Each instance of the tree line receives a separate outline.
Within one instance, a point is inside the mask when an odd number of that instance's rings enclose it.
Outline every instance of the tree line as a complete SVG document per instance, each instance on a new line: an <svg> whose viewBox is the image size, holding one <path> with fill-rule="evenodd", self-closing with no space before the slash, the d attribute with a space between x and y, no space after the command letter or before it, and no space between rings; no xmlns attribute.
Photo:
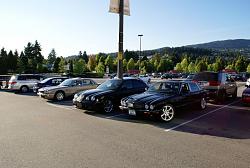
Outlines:
<svg viewBox="0 0 250 168"><path fill-rule="evenodd" d="M126 72L130 70L140 70L140 73L163 72L167 72L171 70L176 70L180 72L191 73L203 71L219 71L223 69L231 69L240 72L250 72L250 63L248 58L243 56L238 53L233 53L231 52L213 55L210 50L202 49L197 49L181 47L177 48L166 48L142 52L142 56L140 59L137 51L130 51L126 50L124 53L123 66L123 71ZM0 74L15 73L61 73L82 74L89 72L105 73L108 70L111 74L117 71L117 59L114 55L102 53L94 55L87 55L86 51L80 51L77 56L72 59L59 56L57 56L55 49L52 49L46 60L41 53L42 49L37 40L33 43L29 42L24 48L24 50L19 54L16 49L13 53L11 49L8 53L3 47L0 52Z"/></svg>

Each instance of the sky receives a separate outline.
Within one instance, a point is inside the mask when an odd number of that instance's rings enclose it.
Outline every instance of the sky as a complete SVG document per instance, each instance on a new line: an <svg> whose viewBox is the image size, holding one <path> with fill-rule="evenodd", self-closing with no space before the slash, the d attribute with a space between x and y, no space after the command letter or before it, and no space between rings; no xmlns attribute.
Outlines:
<svg viewBox="0 0 250 168"><path fill-rule="evenodd" d="M9 50L17 49L20 53L29 42L34 43L36 39L41 44L43 56L47 57L52 48L54 48L58 56L63 56L76 55L81 51L85 51L89 54L96 54L100 52L118 52L118 34L119 14L108 13L110 0L0 0L0 47ZM250 11L250 0L129 0L131 16L124 16L124 49L133 50L139 50L139 39L138 34L143 34L142 41L142 50L156 49L162 47L176 47L219 40L232 39L250 39Z"/></svg>

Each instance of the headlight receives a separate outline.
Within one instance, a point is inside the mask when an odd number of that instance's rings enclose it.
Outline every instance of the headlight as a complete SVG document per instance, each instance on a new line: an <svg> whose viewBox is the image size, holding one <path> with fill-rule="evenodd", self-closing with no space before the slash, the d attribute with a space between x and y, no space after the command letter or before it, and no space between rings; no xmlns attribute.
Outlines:
<svg viewBox="0 0 250 168"><path fill-rule="evenodd" d="M86 100L89 100L89 97L86 97Z"/></svg>
<svg viewBox="0 0 250 168"><path fill-rule="evenodd" d="M95 101L96 99L93 95L91 98L91 101Z"/></svg>
<svg viewBox="0 0 250 168"><path fill-rule="evenodd" d="M154 108L154 106L152 105L150 105L150 110L153 110Z"/></svg>
<svg viewBox="0 0 250 168"><path fill-rule="evenodd" d="M149 107L146 103L145 105L145 109L148 110L149 108Z"/></svg>
<svg viewBox="0 0 250 168"><path fill-rule="evenodd" d="M44 90L44 93L49 93L49 90Z"/></svg>
<svg viewBox="0 0 250 168"><path fill-rule="evenodd" d="M132 103L128 103L128 107L131 107L132 109L133 105Z"/></svg>
<svg viewBox="0 0 250 168"><path fill-rule="evenodd" d="M78 94L75 94L74 97L75 100L78 96Z"/></svg>

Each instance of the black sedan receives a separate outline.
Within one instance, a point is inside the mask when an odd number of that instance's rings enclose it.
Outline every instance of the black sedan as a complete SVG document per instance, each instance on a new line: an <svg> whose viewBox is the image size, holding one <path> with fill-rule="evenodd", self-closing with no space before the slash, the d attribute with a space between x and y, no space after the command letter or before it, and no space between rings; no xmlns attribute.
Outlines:
<svg viewBox="0 0 250 168"><path fill-rule="evenodd" d="M63 82L65 80L69 78L65 77L49 77L51 78L47 78L43 80L40 82L38 82L35 86L34 84L33 90L36 94L40 88L52 86L56 86Z"/></svg>
<svg viewBox="0 0 250 168"><path fill-rule="evenodd" d="M118 79L110 79L103 83L95 89L84 91L74 95L73 103L77 108L81 108L87 110L93 110L95 111L104 110L104 112L109 113L113 111L115 107L118 107L122 98L135 94L141 93L145 91L148 87L142 80L136 78L130 77L126 77L122 79L124 80Z"/></svg>
<svg viewBox="0 0 250 168"><path fill-rule="evenodd" d="M141 94L132 95L121 100L121 104L120 108L123 110L128 110L129 115L138 116L145 114L152 115L156 115L164 121L171 121L174 117L177 109L181 107L198 105L202 109L206 109L206 92L198 86L199 85L191 81L181 81L174 80L170 81L157 82L153 85L145 92Z"/></svg>

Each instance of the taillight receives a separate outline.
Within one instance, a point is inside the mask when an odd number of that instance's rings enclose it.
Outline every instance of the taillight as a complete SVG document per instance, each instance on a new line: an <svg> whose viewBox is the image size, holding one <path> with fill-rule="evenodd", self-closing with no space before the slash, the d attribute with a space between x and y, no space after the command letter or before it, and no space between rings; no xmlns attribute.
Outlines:
<svg viewBox="0 0 250 168"><path fill-rule="evenodd" d="M9 85L13 85L17 83L18 82L9 82Z"/></svg>
<svg viewBox="0 0 250 168"><path fill-rule="evenodd" d="M199 82L196 80L192 80L192 82L197 83Z"/></svg>
<svg viewBox="0 0 250 168"><path fill-rule="evenodd" d="M219 86L221 83L218 81L209 81L209 86Z"/></svg>

